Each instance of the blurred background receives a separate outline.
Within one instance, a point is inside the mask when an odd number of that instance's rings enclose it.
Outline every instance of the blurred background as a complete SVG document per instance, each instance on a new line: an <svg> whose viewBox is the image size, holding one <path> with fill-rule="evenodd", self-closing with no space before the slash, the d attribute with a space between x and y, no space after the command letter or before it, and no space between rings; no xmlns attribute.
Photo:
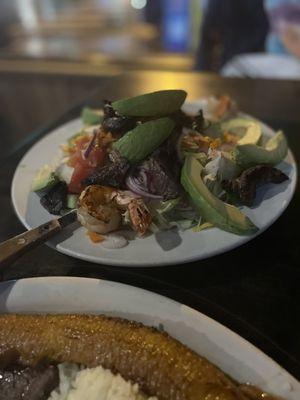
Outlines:
<svg viewBox="0 0 300 400"><path fill-rule="evenodd" d="M126 69L151 69L183 71L193 70L212 71L228 76L300 78L300 0L49 0L0 0L0 68L14 68L33 69L37 71L65 68L72 62L73 68L90 67L113 72ZM10 63L14 60L22 61L22 64Z"/></svg>
<svg viewBox="0 0 300 400"><path fill-rule="evenodd" d="M0 132L2 141L0 153L7 154L7 148L12 148L34 130L45 125L75 105L84 102L92 92L107 84L112 78L133 71L156 71L161 78L156 78L148 72L139 80L144 83L142 90L135 78L124 91L125 96L147 89L152 90L162 84L172 87L180 84L186 88L191 74L201 72L202 79L208 79L215 91L222 87L218 76L245 78L273 78L280 80L300 80L300 0L0 0ZM199 97L201 90L196 86L194 95L189 88L189 94ZM256 105L261 118L266 106ZM190 74L180 83L179 74L183 77L183 73ZM250 103L254 106L258 102L253 98ZM248 106L248 112L258 112ZM284 95L289 96L287 89Z"/></svg>

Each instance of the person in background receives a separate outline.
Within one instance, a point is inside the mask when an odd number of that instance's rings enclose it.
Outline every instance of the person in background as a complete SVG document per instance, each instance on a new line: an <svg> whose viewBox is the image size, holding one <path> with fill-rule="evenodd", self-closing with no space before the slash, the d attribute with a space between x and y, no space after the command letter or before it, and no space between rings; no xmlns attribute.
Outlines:
<svg viewBox="0 0 300 400"><path fill-rule="evenodd" d="M263 0L208 0L205 7L203 21L201 29L201 38L196 57L196 69L200 70L217 71L221 69L224 64L235 56L244 53L259 52L263 51L269 26L267 17L264 8Z"/></svg>
<svg viewBox="0 0 300 400"><path fill-rule="evenodd" d="M270 29L266 39L266 53L260 53L242 54L235 57L226 64L221 70L222 76L227 76L274 79L300 79L300 0L265 0L265 7L267 15L269 19Z"/></svg>
<svg viewBox="0 0 300 400"><path fill-rule="evenodd" d="M266 45L266 50L271 53L289 54L300 59L300 0L265 0L265 6L270 22L270 32L267 38Z"/></svg>

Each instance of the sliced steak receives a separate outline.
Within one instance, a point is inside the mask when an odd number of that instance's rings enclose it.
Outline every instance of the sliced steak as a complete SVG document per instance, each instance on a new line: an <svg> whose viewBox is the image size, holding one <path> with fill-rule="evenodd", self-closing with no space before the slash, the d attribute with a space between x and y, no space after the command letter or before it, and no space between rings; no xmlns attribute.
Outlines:
<svg viewBox="0 0 300 400"><path fill-rule="evenodd" d="M49 396L52 390L59 386L59 376L57 367L53 365L33 367L24 367L16 365L13 365L0 370L0 400L46 400Z"/></svg>

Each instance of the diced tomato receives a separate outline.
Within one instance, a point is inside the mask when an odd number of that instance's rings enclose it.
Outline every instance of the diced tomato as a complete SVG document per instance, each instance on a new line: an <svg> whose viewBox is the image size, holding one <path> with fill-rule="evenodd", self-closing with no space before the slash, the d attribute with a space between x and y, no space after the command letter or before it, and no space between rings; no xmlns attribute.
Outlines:
<svg viewBox="0 0 300 400"><path fill-rule="evenodd" d="M88 177L96 168L100 167L104 164L106 155L106 148L104 147L94 146L91 150L87 158L86 159L84 154L90 142L91 138L90 136L85 136L77 138L74 144L75 149L74 154L71 155L68 162L68 166L75 167L69 185L69 191L72 193L80 193L84 188L82 181Z"/></svg>
<svg viewBox="0 0 300 400"><path fill-rule="evenodd" d="M87 159L89 166L94 167L98 167L103 165L105 161L106 153L107 153L105 148L101 147L96 147L92 149Z"/></svg>
<svg viewBox="0 0 300 400"><path fill-rule="evenodd" d="M78 150L77 148L73 154L69 159L68 164L71 167L75 167L75 166L82 158L81 154L81 150Z"/></svg>
<svg viewBox="0 0 300 400"><path fill-rule="evenodd" d="M82 154L87 147L91 139L91 137L87 135L77 138L74 142L73 153L70 157L68 163L69 166L74 167L78 161L79 163L83 158L82 159Z"/></svg>
<svg viewBox="0 0 300 400"><path fill-rule="evenodd" d="M83 159L82 155L77 157L70 183L69 184L69 191L72 193L80 193L84 188L82 181L88 177L96 168L101 167L104 163L106 154L106 150L104 148L96 147L92 149L87 159Z"/></svg>
<svg viewBox="0 0 300 400"><path fill-rule="evenodd" d="M79 194L84 188L84 184L83 186L82 181L85 179L93 172L94 168L92 168L79 162L74 166L74 170L68 187L69 191L69 192Z"/></svg>

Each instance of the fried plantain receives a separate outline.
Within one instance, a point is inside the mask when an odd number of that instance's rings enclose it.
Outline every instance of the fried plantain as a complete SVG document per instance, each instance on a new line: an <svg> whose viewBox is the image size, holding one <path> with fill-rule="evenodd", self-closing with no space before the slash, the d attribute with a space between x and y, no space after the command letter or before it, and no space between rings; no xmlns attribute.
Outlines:
<svg viewBox="0 0 300 400"><path fill-rule="evenodd" d="M11 315L0 315L0 355L10 351L17 351L19 355L19 362L23 365L33 366L46 359L53 363L70 362L81 364L90 367L100 365L120 374L125 379L139 384L141 389L148 395L155 396L162 400L245 400L244 396L236 384L219 369L208 361L165 333L132 321L98 315Z"/></svg>

